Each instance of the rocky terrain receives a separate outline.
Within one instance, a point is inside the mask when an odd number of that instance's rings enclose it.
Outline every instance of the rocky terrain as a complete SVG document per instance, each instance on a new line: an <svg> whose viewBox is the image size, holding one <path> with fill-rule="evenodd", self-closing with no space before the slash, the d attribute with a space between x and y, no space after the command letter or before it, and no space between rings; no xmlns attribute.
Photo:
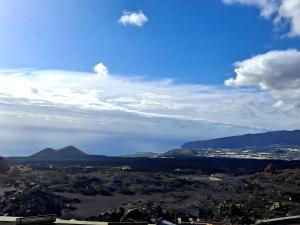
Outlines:
<svg viewBox="0 0 300 225"><path fill-rule="evenodd" d="M266 165L265 169L251 174L246 173L238 175L230 173L220 173L210 174L197 169L177 169L171 172L139 171L126 166L120 167L65 167L49 166L49 168L36 168L32 171L24 173L16 173L2 174L0 181L0 213L15 216L28 216L53 213L63 218L70 219L70 218L105 221L147 221L152 222L159 217L163 217L171 221L179 217L186 221L190 218L195 218L221 220L227 219L235 224L246 224L251 223L257 219L300 214L300 168L278 169L271 165Z"/></svg>
<svg viewBox="0 0 300 225"><path fill-rule="evenodd" d="M27 184L22 182L17 182L14 189L10 191L6 191L2 197L0 202L0 206L2 214L6 214L12 216L31 216L47 214L55 214L61 216L61 212L63 208L68 208L66 203L70 201L61 196L56 195L51 191L46 188L39 185L33 182L31 184Z"/></svg>

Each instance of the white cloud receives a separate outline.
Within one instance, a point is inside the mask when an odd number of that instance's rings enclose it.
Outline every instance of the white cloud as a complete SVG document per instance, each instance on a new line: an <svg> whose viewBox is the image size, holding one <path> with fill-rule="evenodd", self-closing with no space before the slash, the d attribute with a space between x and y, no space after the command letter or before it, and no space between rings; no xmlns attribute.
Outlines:
<svg viewBox="0 0 300 225"><path fill-rule="evenodd" d="M258 55L248 59L234 63L235 69L236 77L226 80L224 85L237 87L246 86L254 86L266 91L269 91L275 98L279 100L273 107L278 108L284 106L284 102L290 106L297 107L300 103L300 52L294 49L282 51L270 51L264 54Z"/></svg>
<svg viewBox="0 0 300 225"><path fill-rule="evenodd" d="M292 37L300 36L300 1L298 0L283 0L281 6L280 6L278 15L275 22L277 23L282 20L286 20L290 21L291 27L291 31L287 34Z"/></svg>
<svg viewBox="0 0 300 225"><path fill-rule="evenodd" d="M96 65L95 64L94 71L98 74L103 78L107 79L108 78L108 74L109 72L107 68L103 63L100 63Z"/></svg>
<svg viewBox="0 0 300 225"><path fill-rule="evenodd" d="M147 22L148 22L148 18L147 17L142 11L134 12L127 11L123 11L123 13L118 22L124 25L129 25L141 27Z"/></svg>
<svg viewBox="0 0 300 225"><path fill-rule="evenodd" d="M261 16L265 17L266 18L270 18L274 12L275 13L278 9L278 0L224 0L222 1L226 4L241 4L247 6L251 6L258 7L260 10L261 8Z"/></svg>
<svg viewBox="0 0 300 225"><path fill-rule="evenodd" d="M290 30L287 36L294 37L300 36L300 0L222 0L226 4L241 4L247 6L253 6L259 8L261 16L262 16L268 19L272 19L274 23L279 28L281 24L285 24L287 21L290 26Z"/></svg>
<svg viewBox="0 0 300 225"><path fill-rule="evenodd" d="M300 88L300 52L294 49L287 50L274 50L263 54L257 55L251 58L247 59L243 61L239 61L235 63L235 70L236 76L235 78L231 78L225 81L225 84L231 86L258 86L263 89L267 90L272 89L296 89Z"/></svg>

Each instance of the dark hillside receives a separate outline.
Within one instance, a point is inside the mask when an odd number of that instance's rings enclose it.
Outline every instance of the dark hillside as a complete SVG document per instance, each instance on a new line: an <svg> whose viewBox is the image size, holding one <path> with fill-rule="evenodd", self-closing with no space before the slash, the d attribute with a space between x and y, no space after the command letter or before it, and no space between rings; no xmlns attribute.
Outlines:
<svg viewBox="0 0 300 225"><path fill-rule="evenodd" d="M262 133L252 134L248 134L237 136L226 137L209 140L201 141L196 141L188 142L183 144L182 148L203 149L211 148L214 149L229 149L258 148L280 147L300 147L300 130L296 130L294 131L277 131Z"/></svg>

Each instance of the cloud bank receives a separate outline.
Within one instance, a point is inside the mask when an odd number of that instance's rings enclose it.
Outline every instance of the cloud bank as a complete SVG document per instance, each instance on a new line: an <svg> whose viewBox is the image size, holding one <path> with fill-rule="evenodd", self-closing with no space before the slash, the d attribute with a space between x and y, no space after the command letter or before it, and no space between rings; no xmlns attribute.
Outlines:
<svg viewBox="0 0 300 225"><path fill-rule="evenodd" d="M95 66L95 73L89 73L69 71L21 69L0 69L0 125L3 129L0 132L2 154L28 154L45 147L61 147L65 145L74 144L93 153L115 155L139 151L154 151L159 152L179 146L185 141L204 139L245 133L279 129L292 129L300 127L299 113L295 113L295 108L286 108L284 95L280 98L272 91L287 86L283 83L289 82L292 86L291 90L298 91L296 83L297 73L290 73L294 68L299 70L296 64L299 53L295 50L290 50L286 52L272 52L245 60L236 64L237 77L226 81L226 85L241 86L257 86L267 91L259 91L249 88L228 88L220 86L193 84L178 84L169 79L151 81L144 78L113 74L109 73L105 65L101 63ZM276 71L274 80L271 79L272 73L264 73L274 68L274 72L278 67L283 67L282 71ZM287 66L279 57L283 56L289 57ZM296 103L290 100L289 104Z"/></svg>
<svg viewBox="0 0 300 225"><path fill-rule="evenodd" d="M241 4L247 6L253 6L259 8L261 16L267 19L272 19L275 26L280 27L280 25L287 23L290 25L290 30L287 35L291 37L300 37L300 0L222 0L226 4Z"/></svg>
<svg viewBox="0 0 300 225"><path fill-rule="evenodd" d="M119 20L117 21L121 24L126 26L127 25L135 26L139 27L143 27L143 26L147 21L148 23L148 19L147 17L142 11L134 12L127 11L123 11L123 13Z"/></svg>

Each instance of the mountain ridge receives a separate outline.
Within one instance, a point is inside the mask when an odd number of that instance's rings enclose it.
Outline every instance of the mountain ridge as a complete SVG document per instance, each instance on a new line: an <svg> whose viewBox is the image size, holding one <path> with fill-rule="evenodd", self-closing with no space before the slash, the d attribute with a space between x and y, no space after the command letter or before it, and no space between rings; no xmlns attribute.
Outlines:
<svg viewBox="0 0 300 225"><path fill-rule="evenodd" d="M130 158L166 157L184 157L205 156L204 151L207 155L212 150L227 150L234 151L251 150L252 153L259 152L274 152L274 154L281 155L286 153L287 148L292 148L294 147L300 149L300 130L288 131L283 130L281 131L273 131L262 133L238 135L207 140L187 142L183 144L181 148L173 149L162 153L142 152L120 156L122 158L126 157ZM28 157L28 159L39 160L78 161L82 160L85 161L93 161L101 159L105 156L108 160L109 156L99 155L89 155L75 147L70 145L59 149L50 148L46 148ZM283 151L277 151L281 149Z"/></svg>
<svg viewBox="0 0 300 225"><path fill-rule="evenodd" d="M258 149L280 147L300 147L300 130L296 130L290 131L283 130L279 131L272 131L263 133L249 134L239 135L235 136L231 136L213 139L200 141L195 141L187 142L182 145L182 148L201 149L242 149L249 148Z"/></svg>

